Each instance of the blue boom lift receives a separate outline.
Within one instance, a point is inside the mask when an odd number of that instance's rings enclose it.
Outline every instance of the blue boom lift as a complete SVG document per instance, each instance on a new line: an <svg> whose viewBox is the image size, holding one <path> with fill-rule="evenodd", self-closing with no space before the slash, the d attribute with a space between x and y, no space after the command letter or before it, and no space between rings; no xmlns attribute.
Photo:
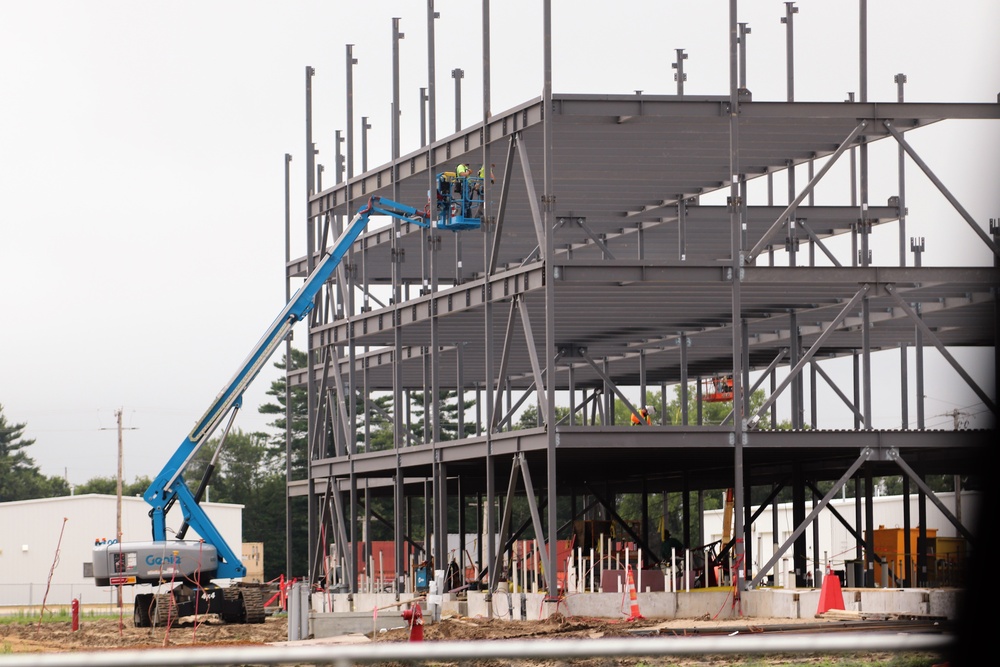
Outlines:
<svg viewBox="0 0 1000 667"><path fill-rule="evenodd" d="M385 215L428 228L428 213L379 197L371 197L365 206L358 211L345 230L259 340L232 379L224 387L145 492L144 498L151 505L152 541L123 543L113 540L96 543L93 552L93 568L97 586L149 584L160 586L174 584L167 593L135 595L133 618L136 627L165 626L169 620L203 614L217 614L224 622L261 623L265 617L262 591L258 587L239 585L219 586L213 580L235 580L246 576L246 569L199 504L215 462L208 466L196 492L192 493L183 477L184 470L226 416L231 415L215 455L221 448L242 402L243 393L294 326L312 310L317 295L373 215ZM166 514L176 502L181 506L184 522L173 539L167 539ZM190 525L202 539L184 541L184 536Z"/></svg>

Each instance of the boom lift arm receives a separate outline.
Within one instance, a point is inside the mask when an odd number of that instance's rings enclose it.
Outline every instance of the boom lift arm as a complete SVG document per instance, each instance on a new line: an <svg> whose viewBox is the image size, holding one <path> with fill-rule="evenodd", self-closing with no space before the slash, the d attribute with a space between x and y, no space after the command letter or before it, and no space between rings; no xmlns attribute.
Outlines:
<svg viewBox="0 0 1000 667"><path fill-rule="evenodd" d="M219 578L235 578L245 575L245 569L197 503L181 477L183 471L231 409L238 409L238 400L297 322L301 321L313 309L316 295L332 275L353 243L368 224L372 215L388 215L406 221L424 223L424 214L413 207L373 196L357 213L326 256L322 258L308 278L268 328L230 381L219 393L211 405L147 489L143 497L153 508L151 512L153 536L154 541L166 540L165 512L175 499L180 502L186 522L208 542L220 548ZM235 568L226 567L231 562Z"/></svg>
<svg viewBox="0 0 1000 667"><path fill-rule="evenodd" d="M372 215L386 215L423 226L427 226L427 214L409 206L374 196L355 215L344 231L260 338L231 380L227 383L145 492L144 498L151 507L152 541L130 545L113 542L94 545L94 574L98 585L148 583L161 583L165 571L181 575L178 580L198 574L195 584L212 579L237 579L246 575L246 568L199 504L201 493L192 494L183 477L184 471L224 418L231 413L229 425L240 406L244 392L296 324L308 315L322 286L329 280L353 243L368 224ZM185 524L178 534L182 538L189 525L200 535L204 543L198 543L197 571L184 561L192 551L184 549L185 542L178 540L167 541L166 515L174 503L180 503ZM151 620L150 615L139 613L140 596L136 596L136 623ZM203 554L210 553L214 549L218 562L201 562ZM178 595L169 603L181 604Z"/></svg>

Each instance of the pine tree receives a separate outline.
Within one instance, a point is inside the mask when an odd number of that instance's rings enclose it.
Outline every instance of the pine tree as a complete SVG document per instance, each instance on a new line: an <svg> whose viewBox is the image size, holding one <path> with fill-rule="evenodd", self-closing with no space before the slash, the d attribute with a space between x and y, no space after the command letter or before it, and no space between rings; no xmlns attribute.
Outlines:
<svg viewBox="0 0 1000 667"><path fill-rule="evenodd" d="M3 413L3 405L0 403L0 502L4 502L45 497L51 497L68 494L68 486L62 478L47 478L40 472L33 459L27 455L26 449L35 443L35 439L25 439L23 436L26 423L9 423Z"/></svg>

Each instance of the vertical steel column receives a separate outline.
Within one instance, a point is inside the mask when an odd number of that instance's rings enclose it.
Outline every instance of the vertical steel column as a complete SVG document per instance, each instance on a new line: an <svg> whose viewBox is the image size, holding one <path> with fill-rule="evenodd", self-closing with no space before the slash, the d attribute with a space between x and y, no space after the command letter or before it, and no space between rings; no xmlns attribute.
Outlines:
<svg viewBox="0 0 1000 667"><path fill-rule="evenodd" d="M682 262L686 260L686 215L687 205L683 195L679 195L677 203L678 223L678 246L679 258Z"/></svg>
<svg viewBox="0 0 1000 667"><path fill-rule="evenodd" d="M730 220L732 283L732 307L733 329L732 345L733 385L734 503L736 507L742 507L745 501L743 470L746 439L746 412L744 404L743 350L745 325L742 315L742 298L741 285L745 250L741 244L743 222L741 218L742 209L739 204L740 144L739 134L738 51L737 0L729 0L729 49L730 179ZM734 603L741 610L741 594L745 589L746 579L744 522L742 512L734 512L734 535L736 539L733 551L737 567L733 577Z"/></svg>
<svg viewBox="0 0 1000 667"><path fill-rule="evenodd" d="M810 364L810 426L814 431L817 427L818 398L817 391L817 381L816 362L814 359Z"/></svg>
<svg viewBox="0 0 1000 667"><path fill-rule="evenodd" d="M791 102L794 101L794 57L793 26L793 15L799 12L794 2L785 2L786 8L785 16L781 18L781 23L786 24L786 75L787 101Z"/></svg>
<svg viewBox="0 0 1000 667"><path fill-rule="evenodd" d="M819 550L820 539L819 530L819 518L818 516L811 522L812 536L812 549L813 553L812 564L812 570L813 574L812 579L814 586L820 585L822 581L822 574L821 559L822 555ZM810 492L812 503L812 511L815 511L818 501L816 492L814 490Z"/></svg>
<svg viewBox="0 0 1000 667"><path fill-rule="evenodd" d="M396 162L400 154L400 131L399 127L400 113L399 48L399 41L405 38L405 34L399 31L400 18L394 17L392 21L392 115L391 119L393 171L394 198L397 191L398 173L398 166Z"/></svg>
<svg viewBox="0 0 1000 667"><path fill-rule="evenodd" d="M353 44L346 44L346 146L347 150L346 177L348 184L354 175L354 110L353 67L359 61L353 57ZM346 195L346 201L348 202L347 215L351 217L350 194L349 188Z"/></svg>
<svg viewBox="0 0 1000 667"><path fill-rule="evenodd" d="M422 148L427 146L427 102L428 98L426 87L420 87L420 101L419 99L420 111L420 145Z"/></svg>
<svg viewBox="0 0 1000 667"><path fill-rule="evenodd" d="M865 565L866 569L871 571L871 581L873 586L877 586L878 582L875 581L874 569L874 559L877 558L874 547L874 527L875 527L873 502L874 492L874 487L871 466L866 464L863 469L864 480L865 484L864 495L865 508L864 509L865 516L864 525L867 529L860 532L866 537L865 556Z"/></svg>
<svg viewBox="0 0 1000 667"><path fill-rule="evenodd" d="M546 362L545 387L538 389L546 392L547 414L545 418L547 439L546 459L547 477L547 532L550 543L547 555L547 570L549 574L549 600L557 600L556 579L553 574L557 572L557 535L558 527L557 504L555 401L556 374L555 369L555 301L553 271L554 249L554 234L553 223L555 203L553 187L552 145L553 141L552 112L552 13L551 0L544 0L543 20L544 28L544 68L542 102L545 112L543 120L543 221L545 248L544 252L545 296L545 358Z"/></svg>
<svg viewBox="0 0 1000 667"><path fill-rule="evenodd" d="M915 369L916 377L915 381L916 395L917 429L921 431L925 429L924 368L924 357L923 332L921 328L915 325ZM911 250L914 254L914 267L918 268L922 267L922 254L925 242L923 237L910 239ZM918 302L915 309L918 314L922 314L922 305Z"/></svg>
<svg viewBox="0 0 1000 667"><path fill-rule="evenodd" d="M688 385L688 359L687 350L690 340L683 332L678 340L680 356L680 364L681 414L681 424L685 426L689 425L689 419L688 396L689 392Z"/></svg>
<svg viewBox="0 0 1000 667"><path fill-rule="evenodd" d="M906 343L900 343L900 356L901 400L901 429L906 431L909 427L908 392L908 383L909 379L908 366L908 347Z"/></svg>
<svg viewBox="0 0 1000 667"><path fill-rule="evenodd" d="M859 70L860 92L860 100L863 104L867 102L868 73L867 69L867 0L859 0Z"/></svg>
<svg viewBox="0 0 1000 667"><path fill-rule="evenodd" d="M674 79L677 83L677 96L684 96L684 82L686 81L687 77L683 67L683 61L687 59L688 55L684 51L684 49L676 49L676 54L677 60L672 64L672 68L676 70L674 75Z"/></svg>
<svg viewBox="0 0 1000 667"><path fill-rule="evenodd" d="M452 70L451 75L455 82L455 132L457 133L461 131L461 81L464 77L464 71L460 68L456 68Z"/></svg>
<svg viewBox="0 0 1000 667"><path fill-rule="evenodd" d="M815 267L815 249L816 245L811 236L808 239L808 266ZM815 176L814 170L816 153L812 152L807 164L807 170L808 182L812 183ZM815 189L811 189L808 196L808 206L812 207L815 203Z"/></svg>
<svg viewBox="0 0 1000 667"><path fill-rule="evenodd" d="M863 528L863 492L861 470L854 477L855 489L855 521L854 525L859 528L857 537L855 543L855 559L856 563L862 566L860 581L856 584L860 587L865 587L866 577L865 572L867 569L864 565L864 560L865 546L863 540L863 531L859 529Z"/></svg>
<svg viewBox="0 0 1000 667"><path fill-rule="evenodd" d="M491 156L489 125L488 121L492 114L491 109L491 77L490 0L482 0L482 87L483 146L482 157L483 180L481 185L483 202L482 209L482 228L485 234L489 234L491 217L489 204L493 185L493 167ZM457 282L462 282L461 269L461 248L460 243L461 235L456 235L456 278Z"/></svg>
<svg viewBox="0 0 1000 667"><path fill-rule="evenodd" d="M899 217L899 266L906 267L906 207L905 184L905 150L902 145L898 145L898 195ZM894 80L897 85L897 100L901 105L904 101L904 86L907 81L906 74L900 73L895 75Z"/></svg>
<svg viewBox="0 0 1000 667"><path fill-rule="evenodd" d="M409 395L404 393L402 367L402 334L400 326L401 290L401 253L399 237L401 227L399 219L392 218L393 234L390 242L392 285L392 296L391 300L393 325L393 417L394 447L398 450L407 444ZM406 492L404 482L404 474L401 464L401 455L396 455L395 461L393 497L394 509L394 550L397 564L405 563L404 536L409 534ZM393 199L398 199L398 185L396 161L399 155L398 142L399 57L398 42L403 36L399 31L399 18L393 18L392 25L393 87L393 102L391 123L393 172ZM396 596L398 600L404 578L397 573ZM406 408L407 424L403 423L404 403Z"/></svg>
<svg viewBox="0 0 1000 667"><path fill-rule="evenodd" d="M863 394L863 415L865 423L865 430L872 430L872 408L871 391L872 387L871 380L871 334L870 301L867 294L862 299L862 344L863 366L862 386Z"/></svg>
<svg viewBox="0 0 1000 667"><path fill-rule="evenodd" d="M861 404L861 380L860 359L857 347L852 351L853 373L853 403L856 407ZM854 430L860 430L863 415L859 415L859 411L854 410Z"/></svg>
<svg viewBox="0 0 1000 667"><path fill-rule="evenodd" d="M871 228L871 222L868 212L869 201L868 178L868 151L867 138L863 136L859 138L861 206L861 266L868 267L871 262L869 243ZM866 430L872 430L871 369L870 327L870 298L866 295L862 302L862 330L864 363L863 372L863 394L864 398L863 409ZM859 66L861 103L867 103L867 0L859 0Z"/></svg>
<svg viewBox="0 0 1000 667"><path fill-rule="evenodd" d="M424 539L424 547L426 559L429 563L433 555L432 530L433 520L431 515L432 507L433 490L432 486L434 477L432 472L432 477L424 480L423 513ZM433 577L433 571L428 573L428 582ZM439 563L434 564L439 566Z"/></svg>
<svg viewBox="0 0 1000 667"><path fill-rule="evenodd" d="M569 392L568 390L569 415L570 415L569 425L576 425L576 413L577 409L576 402L575 369L574 364L570 363L567 370Z"/></svg>
<svg viewBox="0 0 1000 667"><path fill-rule="evenodd" d="M457 412L456 439L463 439L466 437L465 430L465 417L464 394L465 389L464 374L464 351L467 341L463 341L455 343L456 364L456 392Z"/></svg>
<svg viewBox="0 0 1000 667"><path fill-rule="evenodd" d="M910 478L905 473L902 477L902 491L903 501L902 505L903 513L903 535L907 536L904 540L904 553L905 573L903 579L903 587L907 588L913 586L913 556L910 537L911 533L910 488Z"/></svg>
<svg viewBox="0 0 1000 667"><path fill-rule="evenodd" d="M918 488L918 524L919 528L918 539L918 546L926 544L926 532L927 520L926 505L927 497L923 490ZM918 548L917 560L918 576L917 587L926 587L929 583L927 549L922 549ZM921 476L922 481L925 478Z"/></svg>
<svg viewBox="0 0 1000 667"><path fill-rule="evenodd" d="M285 575L290 581L292 577L292 515L291 500L287 487L292 477L292 392L289 376L294 368L291 337L285 339L285 385L284 389L285 407L285 451L286 461L285 466L286 478L285 501L286 542L285 547ZM286 152L284 162L285 188L285 262L283 270L285 283L285 303L290 301L292 291L287 269L291 256L291 215L290 202L291 198L290 165L292 156ZM312 549L309 544L306 549Z"/></svg>
<svg viewBox="0 0 1000 667"><path fill-rule="evenodd" d="M751 385L749 376L750 370L750 354L749 349L750 345L749 338L749 326L746 318L742 318L741 326L742 332L742 362L741 366L743 375L742 379L744 388L743 397L744 414L751 414L751 393L750 389Z"/></svg>
<svg viewBox="0 0 1000 667"><path fill-rule="evenodd" d="M776 369L772 369L769 374L769 395L773 395L775 393L777 386ZM777 408L776 406L777 400L770 407L770 420L772 428L777 427ZM790 367L795 366L792 363Z"/></svg>
<svg viewBox="0 0 1000 667"><path fill-rule="evenodd" d="M305 70L306 78L306 178L307 193L306 202L307 243L306 258L307 270L310 274L315 266L315 248L316 238L314 222L309 213L309 201L315 190L315 156L316 152L312 134L312 79L316 71L308 65ZM316 407L318 403L317 397L315 372L316 354L311 342L311 336L307 334L307 371L306 375L307 391L307 443L312 441L312 437L316 430ZM316 543L315 528L316 519L314 506L315 492L312 476L311 456L307 445L305 454L308 491L307 496L307 552L309 553L308 572L313 572L314 560L312 545ZM316 312L307 321L311 325ZM321 297L317 293L316 304L320 302Z"/></svg>
<svg viewBox="0 0 1000 667"><path fill-rule="evenodd" d="M696 424L700 426L703 425L703 403L702 380L702 375L696 375L696 387L695 391L696 395ZM664 411L666 408L666 402L665 398L666 386L664 383L663 388L663 398Z"/></svg>
<svg viewBox="0 0 1000 667"><path fill-rule="evenodd" d="M660 416L659 423L662 425L668 425L666 414L667 406L666 391L667 384L664 382L660 382ZM699 407L698 412L700 416L700 402L701 398L700 389L700 378L696 376L696 396Z"/></svg>
<svg viewBox="0 0 1000 667"><path fill-rule="evenodd" d="M351 558L354 564L350 571L354 574L349 590L353 593L357 593L358 574L364 568L371 580L372 573L367 570L371 551L371 508L367 482L364 491L364 514L362 526L358 526L358 477L354 470L354 459L358 446L358 379L355 371L357 359L357 349L353 322L347 327L347 384L341 400L345 401L348 423L346 431L351 442L344 443L350 458L350 484ZM344 50L346 114L347 118L346 175L347 183L345 199L347 215L350 216L352 207L350 182L354 175L354 66L358 61L354 57L354 45L346 44ZM353 243L347 253L347 264L344 268L344 315L350 323L357 312L355 301L356 262ZM363 377L362 405L366 406L364 422L365 443L369 443L367 376L367 371ZM341 137L337 132L337 184L343 176L341 168L340 147ZM364 544L362 552L358 554L359 531ZM338 237L341 230L338 222ZM334 373L340 373L339 369L334 369ZM369 297L366 290L365 301Z"/></svg>
<svg viewBox="0 0 1000 667"><path fill-rule="evenodd" d="M362 173L368 172L368 156L367 131L372 128L372 127L367 116L361 116L361 137ZM348 214L350 215L352 211L348 210Z"/></svg>
<svg viewBox="0 0 1000 667"><path fill-rule="evenodd" d="M495 459L492 450L494 430L492 430L496 381L496 371L494 353L495 346L493 341L494 305L492 298L491 281L493 271L490 259L493 253L493 237L487 215L482 226L483 232L484 274L482 287L484 304L483 335L485 369L484 374L483 392L485 400L485 413L477 423L489 425L485 430L486 446L485 468L486 478L486 493L485 532L487 568L490 574L488 581L494 581L493 575L501 563L497 560L496 527L496 516L493 510L496 502ZM489 76L489 68L484 66L484 116L488 116ZM488 586L485 597L489 618L493 618L493 590ZM483 9L484 27L489 19L488 1L484 0ZM483 569L482 539L480 542L480 552L479 569ZM484 40L484 59L488 58L488 47Z"/></svg>
<svg viewBox="0 0 1000 667"><path fill-rule="evenodd" d="M369 567L372 563L372 519L371 496L369 486L369 481L366 477L363 493L363 523L362 540L364 545L363 550L363 561L362 566L359 571L363 568L367 575L367 580L369 583L369 590L372 590L371 583L375 578L377 572L374 567ZM378 593L378 588L374 590Z"/></svg>
<svg viewBox="0 0 1000 667"><path fill-rule="evenodd" d="M428 74L428 129L429 143L433 144L436 140L436 72L435 59L436 55L435 40L434 20L440 17L439 13L434 10L434 0L428 0L427 16Z"/></svg>
<svg viewBox="0 0 1000 667"><path fill-rule="evenodd" d="M639 354L639 373L640 389L639 406L645 406L647 398L646 397L646 352L644 349L640 349Z"/></svg>
<svg viewBox="0 0 1000 667"><path fill-rule="evenodd" d="M446 570L448 562L447 540L448 536L448 500L447 477L447 463L438 461L434 466L433 490L435 495L433 504L435 565L437 569Z"/></svg>
<svg viewBox="0 0 1000 667"><path fill-rule="evenodd" d="M791 380L791 420L793 429L801 429L803 416L801 373ZM793 368L799 363L801 352L801 343L797 321L797 315L793 310L789 315L789 368Z"/></svg>
<svg viewBox="0 0 1000 667"><path fill-rule="evenodd" d="M459 572L461 577L461 581L464 582L465 562L464 553L465 555L466 533L466 510L465 497L461 480L461 476L458 476L456 482L456 493L458 512L458 533L459 537L458 542L458 556Z"/></svg>
<svg viewBox="0 0 1000 667"><path fill-rule="evenodd" d="M797 240L795 211L791 211L786 221L786 251L788 255L788 265L792 267L797 266ZM793 159L786 160L787 172L787 182L788 198L789 204L797 199L795 172L796 168Z"/></svg>
<svg viewBox="0 0 1000 667"><path fill-rule="evenodd" d="M741 90L747 90L746 67L746 35L752 33L747 23L738 23L739 65L739 81L738 85Z"/></svg>
<svg viewBox="0 0 1000 667"><path fill-rule="evenodd" d="M792 494L792 525L801 526L805 519L805 484L801 464L796 462L792 464L793 469ZM795 587L801 587L805 586L805 572L808 565L807 558L806 535L804 530L793 540L793 566L795 577Z"/></svg>

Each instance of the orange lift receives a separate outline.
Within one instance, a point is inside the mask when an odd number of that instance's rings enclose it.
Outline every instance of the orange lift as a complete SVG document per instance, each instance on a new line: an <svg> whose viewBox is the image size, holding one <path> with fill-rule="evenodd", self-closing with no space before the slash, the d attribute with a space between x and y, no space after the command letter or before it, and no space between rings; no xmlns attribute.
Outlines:
<svg viewBox="0 0 1000 667"><path fill-rule="evenodd" d="M733 401L733 376L731 375L721 375L706 379L702 381L702 401L711 403Z"/></svg>

